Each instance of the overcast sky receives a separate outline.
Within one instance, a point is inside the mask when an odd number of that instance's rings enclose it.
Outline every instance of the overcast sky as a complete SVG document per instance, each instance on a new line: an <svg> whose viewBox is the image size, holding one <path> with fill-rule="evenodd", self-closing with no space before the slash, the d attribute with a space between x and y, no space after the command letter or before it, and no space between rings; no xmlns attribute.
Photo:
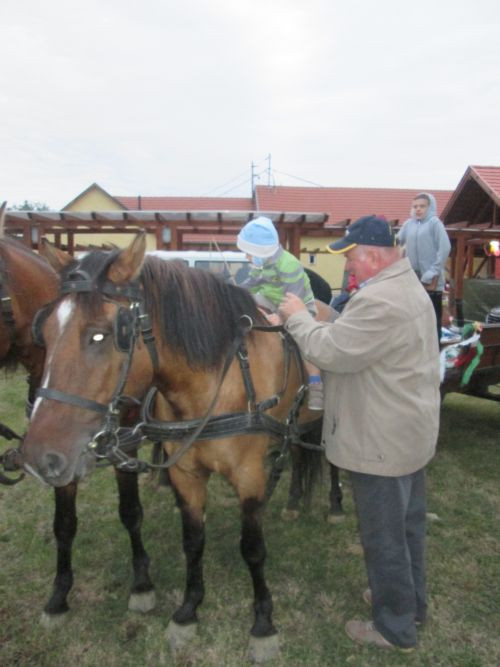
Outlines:
<svg viewBox="0 0 500 667"><path fill-rule="evenodd" d="M1 0L0 81L0 197L13 205L27 199L46 203L57 210L95 181L113 195L205 195L250 196L251 162L262 183L268 183L266 155L271 155L272 181L282 185L364 186L454 189L469 164L500 165L500 1L492 0L198 0Z"/></svg>

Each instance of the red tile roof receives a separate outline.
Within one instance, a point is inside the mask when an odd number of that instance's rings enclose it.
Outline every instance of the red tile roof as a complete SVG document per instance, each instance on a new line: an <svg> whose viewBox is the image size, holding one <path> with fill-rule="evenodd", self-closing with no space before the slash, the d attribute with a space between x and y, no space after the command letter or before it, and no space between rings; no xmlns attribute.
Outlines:
<svg viewBox="0 0 500 667"><path fill-rule="evenodd" d="M129 210L144 210L187 211L198 210L213 211L236 210L241 211L254 210L253 198L220 197L205 197L153 196L116 196L115 198L124 206Z"/></svg>
<svg viewBox="0 0 500 667"><path fill-rule="evenodd" d="M311 212L323 212L328 213L329 219L325 227L341 223L349 219L353 220L363 215L372 214L384 214L389 221L399 221L400 224L408 218L412 199L421 192L429 191L435 196L439 215L453 192L446 190L367 188L303 187L275 186L256 186L256 202L258 210L269 211Z"/></svg>
<svg viewBox="0 0 500 667"><path fill-rule="evenodd" d="M497 205L500 205L500 167L470 166L471 173L475 174L477 178L475 180L481 183L483 187L496 201Z"/></svg>
<svg viewBox="0 0 500 667"><path fill-rule="evenodd" d="M476 166L469 166L465 172L459 184L443 210L443 221L447 224L454 224L458 222L465 222L477 224L484 222L492 222L493 212L492 206L487 204L492 201L496 206L500 206L500 167Z"/></svg>

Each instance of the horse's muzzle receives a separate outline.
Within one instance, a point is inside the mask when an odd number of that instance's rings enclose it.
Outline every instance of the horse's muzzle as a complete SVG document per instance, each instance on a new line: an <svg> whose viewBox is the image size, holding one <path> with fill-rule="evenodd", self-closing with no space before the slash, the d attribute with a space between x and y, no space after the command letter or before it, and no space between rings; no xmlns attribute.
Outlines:
<svg viewBox="0 0 500 667"><path fill-rule="evenodd" d="M25 461L24 466L25 470L41 481L54 487L62 487L74 481L78 481L84 478L89 471L93 468L93 464L95 460L93 456L87 452L83 452L72 465L64 453L49 450L41 456L35 467Z"/></svg>

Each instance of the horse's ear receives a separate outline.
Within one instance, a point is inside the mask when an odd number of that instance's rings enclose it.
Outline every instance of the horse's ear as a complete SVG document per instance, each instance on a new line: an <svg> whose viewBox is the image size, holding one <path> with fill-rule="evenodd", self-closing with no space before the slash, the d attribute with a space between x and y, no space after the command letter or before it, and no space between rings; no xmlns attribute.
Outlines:
<svg viewBox="0 0 500 667"><path fill-rule="evenodd" d="M146 248L146 243L145 232L140 232L126 249L123 250L112 263L108 271L108 279L115 284L122 284L137 278L142 268L144 260Z"/></svg>
<svg viewBox="0 0 500 667"><path fill-rule="evenodd" d="M39 254L59 273L68 265L72 262L74 258L66 252L59 249L49 242L46 238L42 238L39 247Z"/></svg>

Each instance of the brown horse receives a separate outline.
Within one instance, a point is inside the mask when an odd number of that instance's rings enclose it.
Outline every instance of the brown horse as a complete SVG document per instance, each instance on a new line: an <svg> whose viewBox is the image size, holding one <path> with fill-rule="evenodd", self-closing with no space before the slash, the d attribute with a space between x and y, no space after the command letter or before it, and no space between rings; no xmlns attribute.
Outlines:
<svg viewBox="0 0 500 667"><path fill-rule="evenodd" d="M299 358L287 352L283 335L253 329L240 339L242 321L265 324L252 298L244 289L225 283L212 274L146 255L144 235L139 235L125 250L112 252L92 251L77 262L54 248L47 248L51 263L62 273L62 295L40 327L47 347L47 360L41 389L22 449L25 469L56 487L82 478L91 468L104 426L112 417L126 376L125 394L141 399L153 384L158 388L160 400L156 400L155 418L189 427L210 414L223 421L236 415L246 423L257 416L278 425L290 418L302 379L302 366ZM261 523L266 491L265 461L271 437L259 427L245 429L240 427L235 436L216 431L188 447L182 445L183 456L169 470L181 513L187 572L184 600L169 625L169 638L175 647L196 628L196 611L204 596L202 564L206 486L212 472L223 474L233 486L240 501L242 516L240 551L250 571L254 589L254 621L251 631L250 652L258 661L278 651L277 634L272 622L272 599L264 578L265 547ZM156 355L140 338L133 335L147 313L151 319ZM172 461L178 455L181 436L175 435L164 445ZM131 318L139 302L139 317Z"/></svg>
<svg viewBox="0 0 500 667"><path fill-rule="evenodd" d="M13 370L20 364L28 370L28 405L32 404L43 373L45 350L33 341L32 324L35 314L41 307L55 299L59 292L59 276L44 259L16 240L3 235L3 230L0 223L0 366L8 371ZM57 568L52 594L45 607L42 622L46 625L60 618L68 609L67 598L73 579L71 560L72 543L77 529L76 502L77 484L72 480L69 484L55 488L54 532L57 544ZM137 476L126 472L116 471L120 499L119 506L121 520L129 532L133 554L134 578L129 606L133 609L146 611L154 605L154 592L148 573L148 558L141 539L142 510L138 495ZM9 483L11 478L4 478L4 483Z"/></svg>

